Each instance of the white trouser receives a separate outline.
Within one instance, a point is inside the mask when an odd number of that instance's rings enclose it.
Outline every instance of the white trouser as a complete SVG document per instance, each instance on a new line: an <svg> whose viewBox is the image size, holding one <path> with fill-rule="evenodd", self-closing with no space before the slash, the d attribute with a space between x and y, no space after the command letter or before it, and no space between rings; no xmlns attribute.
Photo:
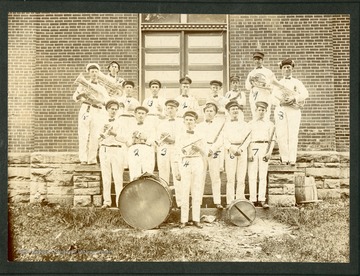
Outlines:
<svg viewBox="0 0 360 276"><path fill-rule="evenodd" d="M145 124L151 126L152 130L153 128L154 133L156 133L158 125L159 125L160 121L159 117L156 115L154 115L150 114L152 115L147 115L144 122Z"/></svg>
<svg viewBox="0 0 360 276"><path fill-rule="evenodd" d="M277 106L274 111L277 141L279 146L279 150L282 162L296 162L298 141L298 137L301 119L301 113L300 109L295 109L291 107L285 106Z"/></svg>
<svg viewBox="0 0 360 276"><path fill-rule="evenodd" d="M82 104L78 116L78 126L79 148L79 156L80 162L97 163L98 139L101 132L102 110L93 107L86 104Z"/></svg>
<svg viewBox="0 0 360 276"><path fill-rule="evenodd" d="M191 192L192 202L192 220L198 222L200 221L200 211L202 200L202 183L204 166L202 157L194 157L192 158L183 158L179 170L180 170L181 180L182 189L181 190L182 195L181 206L181 223L186 223L189 219L189 198Z"/></svg>
<svg viewBox="0 0 360 276"><path fill-rule="evenodd" d="M112 202L111 197L111 174L114 179L116 198L116 206L118 206L119 198L121 191L123 187L123 149L119 147L114 147L100 146L99 153L101 172L102 176L103 190L103 196L104 204L111 206Z"/></svg>
<svg viewBox="0 0 360 276"><path fill-rule="evenodd" d="M120 118L123 122L125 129L129 129L131 125L134 121L134 116L130 115L126 116L123 114L119 116L119 120ZM124 168L128 168L128 148L126 144L127 143L122 143L123 148L124 160Z"/></svg>
<svg viewBox="0 0 360 276"><path fill-rule="evenodd" d="M175 150L174 145L165 144L157 148L157 162L159 173L159 177L166 181L168 184L170 180L170 169L172 173L172 178L175 191L175 197L177 206L180 207L181 205L181 182L177 180L176 179L174 174L175 170L174 167L179 165L175 162Z"/></svg>
<svg viewBox="0 0 360 276"><path fill-rule="evenodd" d="M154 170L155 162L154 150L152 146L149 146L145 144L137 144L130 146L128 150L128 162L130 178L131 181L140 176L144 173L146 172L152 174Z"/></svg>
<svg viewBox="0 0 360 276"><path fill-rule="evenodd" d="M266 190L267 182L268 162L263 161L263 157L265 156L268 145L268 143L250 143L250 149L254 155L254 159L252 162L248 162L248 173L249 185L250 201L255 202L257 201L256 197L257 191L257 175L259 175L258 201L265 201Z"/></svg>
<svg viewBox="0 0 360 276"><path fill-rule="evenodd" d="M220 168L220 164L221 160L220 156L220 152L218 152L210 157L206 157L204 161L204 166L203 183L202 190L201 194L204 194L204 190L206 179L206 175L208 170L209 172L211 182L213 198L214 205L221 204L221 189Z"/></svg>
<svg viewBox="0 0 360 276"><path fill-rule="evenodd" d="M229 204L235 199L235 177L237 182L236 195L236 199L245 199L245 180L247 168L247 151L243 152L240 156L235 156L227 151L225 158L225 166L227 179L226 192L226 203Z"/></svg>

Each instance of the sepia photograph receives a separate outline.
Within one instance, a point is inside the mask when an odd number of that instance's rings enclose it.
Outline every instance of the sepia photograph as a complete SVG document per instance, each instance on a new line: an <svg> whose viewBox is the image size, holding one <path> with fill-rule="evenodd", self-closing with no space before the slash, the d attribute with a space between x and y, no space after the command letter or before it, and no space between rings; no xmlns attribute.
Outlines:
<svg viewBox="0 0 360 276"><path fill-rule="evenodd" d="M212 3L194 5L184 2L184 7L171 8L149 1L149 8L123 3L111 3L106 11L95 1L93 9L83 9L84 3L64 2L57 9L10 5L2 15L6 23L7 79L7 174L3 208L7 210L7 273L12 271L11 266L23 263L44 264L62 262L82 263L85 271L101 274L107 270L86 268L86 262L114 265L121 263L128 274L139 272L125 264L145 263L145 273L211 274L221 271L220 263L231 263L222 273L244 273L250 268L254 275L270 273L267 264L293 264L286 272L296 273L296 264L321 265L339 265L350 273L355 269L350 260L351 246L358 246L358 240L351 244L351 224L350 207L359 207L352 194L357 176L350 178L350 95L354 93L350 80L353 17L350 10L357 4L333 6L330 12L318 10L302 12L289 2L270 12L260 6L241 3L230 10L233 0L226 8ZM200 266L192 270L186 264L215 264L215 270ZM162 269L152 271L148 265L165 262ZM352 157L358 158L358 145ZM337 272L326 267L324 271Z"/></svg>

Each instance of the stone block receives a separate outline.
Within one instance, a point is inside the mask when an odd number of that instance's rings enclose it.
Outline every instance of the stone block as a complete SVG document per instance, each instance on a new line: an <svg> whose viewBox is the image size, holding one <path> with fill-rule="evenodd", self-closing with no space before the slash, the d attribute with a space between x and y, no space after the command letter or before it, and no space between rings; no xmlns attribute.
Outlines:
<svg viewBox="0 0 360 276"><path fill-rule="evenodd" d="M92 198L92 202L94 206L98 207L102 206L102 195L93 195Z"/></svg>
<svg viewBox="0 0 360 276"><path fill-rule="evenodd" d="M346 189L341 189L340 192L340 196L343 197L349 197L350 196L349 191L350 193L349 189L344 188Z"/></svg>
<svg viewBox="0 0 360 276"><path fill-rule="evenodd" d="M279 206L286 207L295 206L295 196L293 195L269 195L268 198L268 204L271 206Z"/></svg>
<svg viewBox="0 0 360 276"><path fill-rule="evenodd" d="M31 154L31 163L35 163L48 164L46 163L53 164L75 164L79 162L78 155L78 153L66 152L35 152Z"/></svg>
<svg viewBox="0 0 360 276"><path fill-rule="evenodd" d="M87 187L91 188L100 187L101 184L100 181L96 181L94 182L87 182Z"/></svg>
<svg viewBox="0 0 360 276"><path fill-rule="evenodd" d="M339 189L318 189L317 191L318 195L318 199L336 198L340 198L341 194Z"/></svg>
<svg viewBox="0 0 360 276"><path fill-rule="evenodd" d="M344 168L340 168L340 171L339 178L350 178L350 168L346 167L342 167Z"/></svg>
<svg viewBox="0 0 360 276"><path fill-rule="evenodd" d="M30 196L30 191L28 190L8 190L8 197L12 197L20 195L25 195Z"/></svg>
<svg viewBox="0 0 360 276"><path fill-rule="evenodd" d="M91 206L92 202L91 200L91 196L89 195L74 195L73 204L76 207L82 207Z"/></svg>
<svg viewBox="0 0 360 276"><path fill-rule="evenodd" d="M100 181L100 179L101 179L99 175L77 175L73 177L74 184L75 183L80 182L85 182Z"/></svg>
<svg viewBox="0 0 360 276"><path fill-rule="evenodd" d="M16 164L30 164L30 160L31 154L29 153L10 153L9 151L8 156L8 163L9 165Z"/></svg>
<svg viewBox="0 0 360 276"><path fill-rule="evenodd" d="M30 179L31 173L30 167L8 167L8 178L25 179Z"/></svg>
<svg viewBox="0 0 360 276"><path fill-rule="evenodd" d="M88 182L74 182L74 189L83 188L88 188Z"/></svg>
<svg viewBox="0 0 360 276"><path fill-rule="evenodd" d="M45 178L53 171L53 168L49 168L47 167L45 168L32 168L31 171L31 175L33 176Z"/></svg>
<svg viewBox="0 0 360 276"><path fill-rule="evenodd" d="M34 195L38 193L43 194L41 195L46 195L47 193L47 184L44 182L31 181L30 184L30 191L31 195Z"/></svg>
<svg viewBox="0 0 360 276"><path fill-rule="evenodd" d="M325 179L324 182L324 188L327 189L339 189L340 187L340 180L338 179Z"/></svg>
<svg viewBox="0 0 360 276"><path fill-rule="evenodd" d="M98 188L84 188L74 189L74 195L93 195L100 194L100 187L96 187Z"/></svg>
<svg viewBox="0 0 360 276"><path fill-rule="evenodd" d="M340 169L338 168L307 168L306 171L306 175L308 176L312 176L318 179L329 179L333 178L338 179L340 175ZM343 176L342 178L344 178Z"/></svg>
<svg viewBox="0 0 360 276"><path fill-rule="evenodd" d="M16 195L12 197L8 197L8 202L13 203L27 203L31 202L30 200L30 196L28 195Z"/></svg>
<svg viewBox="0 0 360 276"><path fill-rule="evenodd" d="M338 152L334 151L298 151L297 160L297 162L302 162L309 163L313 162L326 163L336 163L340 161L340 156Z"/></svg>
<svg viewBox="0 0 360 276"><path fill-rule="evenodd" d="M74 191L74 187L60 186L49 185L47 188L47 195L73 195Z"/></svg>
<svg viewBox="0 0 360 276"><path fill-rule="evenodd" d="M50 203L53 203L63 205L68 205L72 206L74 202L74 198L73 195L60 195L62 196L54 195L49 195L48 194L47 199Z"/></svg>
<svg viewBox="0 0 360 276"><path fill-rule="evenodd" d="M279 173L271 172L273 173L269 173L268 180L269 181L269 185L271 184L272 186L279 185L281 186L285 184L293 184L294 182L294 173L290 172L291 173Z"/></svg>
<svg viewBox="0 0 360 276"><path fill-rule="evenodd" d="M339 168L339 163L325 163L325 167L334 168Z"/></svg>
<svg viewBox="0 0 360 276"><path fill-rule="evenodd" d="M340 179L340 187L343 188L349 188L350 184L348 183L350 182L349 179Z"/></svg>
<svg viewBox="0 0 360 276"><path fill-rule="evenodd" d="M338 153L340 158L340 163L348 163L349 165L350 161L350 153L348 152L340 152Z"/></svg>
<svg viewBox="0 0 360 276"><path fill-rule="evenodd" d="M325 167L325 163L313 162L312 167L315 168L321 168Z"/></svg>
<svg viewBox="0 0 360 276"><path fill-rule="evenodd" d="M8 189L11 190L28 190L30 193L30 181L17 181L12 180L8 181Z"/></svg>
<svg viewBox="0 0 360 276"><path fill-rule="evenodd" d="M324 187L324 180L316 180L315 183L316 183L316 187L319 189L323 189Z"/></svg>

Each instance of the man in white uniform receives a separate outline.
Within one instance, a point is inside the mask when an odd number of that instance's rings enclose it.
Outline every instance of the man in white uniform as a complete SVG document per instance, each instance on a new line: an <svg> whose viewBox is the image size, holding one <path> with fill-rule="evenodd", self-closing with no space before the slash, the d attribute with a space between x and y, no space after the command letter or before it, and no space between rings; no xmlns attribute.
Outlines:
<svg viewBox="0 0 360 276"><path fill-rule="evenodd" d="M223 132L225 155L225 164L227 180L226 189L226 202L228 206L235 198L235 178L237 183L236 188L236 199L245 199L245 180L247 169L247 149L250 142L250 129L247 123L243 119L242 105L241 107L236 100L229 102L226 106L230 116L230 120L226 122Z"/></svg>
<svg viewBox="0 0 360 276"><path fill-rule="evenodd" d="M270 98L272 87L272 82L276 79L274 73L269 69L263 66L263 61L264 55L261 51L256 51L253 55L253 60L255 67L248 75L245 84L245 88L250 91L249 96L249 102L252 114L253 119L256 118L255 111L256 107L254 102L261 101L266 102L270 108L271 106L271 96ZM266 113L266 118L270 118L270 111ZM258 80L262 80L261 82Z"/></svg>
<svg viewBox="0 0 360 276"><path fill-rule="evenodd" d="M197 113L193 111L186 111L184 115L184 121L185 127L177 137L175 144L178 166L175 173L176 177L181 183L182 191L180 228L184 228L189 220L189 198L191 192L192 204L192 218L195 226L199 228L203 228L200 222L200 212L202 200L202 184L204 169L203 159L206 155L205 150L205 144L201 133L195 129L196 121L198 117Z"/></svg>
<svg viewBox="0 0 360 276"><path fill-rule="evenodd" d="M82 165L87 164L92 165L97 163L98 139L100 132L102 117L106 116L106 112L102 109L109 98L108 92L98 81L98 73L100 69L99 65L95 63L90 63L85 67L90 76L89 85L92 88L91 90L80 83L73 95L73 101L82 103L81 104L78 116L79 159ZM97 92L91 93L93 88ZM96 94L96 97L92 96Z"/></svg>
<svg viewBox="0 0 360 276"><path fill-rule="evenodd" d="M309 95L308 91L302 82L292 76L294 65L293 59L284 59L280 64L280 68L282 71L283 77L279 82L285 89L282 90L275 86L273 92L274 98L273 103L275 106L274 114L276 129L276 133L282 164L288 164L295 166L297 154L298 137L301 119L301 108L305 100Z"/></svg>
<svg viewBox="0 0 360 276"><path fill-rule="evenodd" d="M179 108L177 114L178 118L182 118L185 112L188 111L195 111L197 114L199 111L199 105L197 99L189 94L190 92L190 86L192 82L192 81L188 76L184 77L179 80L180 84L180 95L174 99L178 102L179 102Z"/></svg>
<svg viewBox="0 0 360 276"><path fill-rule="evenodd" d="M226 93L225 96L228 100L229 101L237 101L239 105L243 107L244 108L246 104L246 96L244 92L240 90L240 79L239 77L234 75L230 77L230 85L231 90Z"/></svg>
<svg viewBox="0 0 360 276"><path fill-rule="evenodd" d="M108 115L103 125L103 130L99 138L99 145L100 143L99 154L101 171L103 188L103 204L102 208L107 208L112 205L111 194L111 181L112 175L114 180L116 197L116 207L118 204L120 193L123 187L123 178L124 164L123 155L124 157L122 143L126 142L126 136L124 133L124 126L120 124L119 120L116 114L119 108L119 103L115 100L109 100L106 104L106 110L108 111Z"/></svg>
<svg viewBox="0 0 360 276"><path fill-rule="evenodd" d="M264 116L267 111L268 105L266 102L256 102L255 114L256 118L249 122L249 126L251 130L251 136L250 134L251 142L248 151L248 173L249 183L250 201L255 204L258 200L260 206L261 206L265 209L269 208L268 204L265 202L266 198L267 177L269 161L274 145L274 136L275 128L273 123ZM257 179L259 178L258 192L257 191Z"/></svg>

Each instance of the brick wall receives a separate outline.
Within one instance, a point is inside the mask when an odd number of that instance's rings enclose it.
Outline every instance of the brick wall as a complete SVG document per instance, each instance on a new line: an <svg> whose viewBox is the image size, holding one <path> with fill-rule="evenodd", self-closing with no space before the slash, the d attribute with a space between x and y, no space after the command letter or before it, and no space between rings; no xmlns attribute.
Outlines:
<svg viewBox="0 0 360 276"><path fill-rule="evenodd" d="M310 95L302 112L302 122L299 137L299 150L335 150L335 99L334 78L349 78L346 74L339 76L333 66L333 16L325 15L235 15L230 17L230 68L231 74L239 74L243 84L248 74L253 68L252 55L259 42L265 54L264 66L272 70L279 80L282 75L277 63L283 59L289 57L294 59L295 65L293 76L301 80L308 89ZM349 138L349 129L342 117L342 126L346 125L348 129L344 132L345 140ZM245 116L249 121L251 117L249 107L247 107ZM342 89L343 94L349 93L349 89ZM346 117L346 111L342 114Z"/></svg>
<svg viewBox="0 0 360 276"><path fill-rule="evenodd" d="M139 47L138 14L54 13L10 13L9 20L9 152L56 151L77 151L77 116L79 105L70 99L76 87L73 83L80 72L84 72L87 62L98 62L105 73L108 62L112 60L120 61L122 77L138 82ZM265 66L271 69L279 79L282 73L276 64L284 58L293 57L296 63L294 76L301 79L311 94L304 109L300 134L299 150L330 150L349 151L349 17L328 15L231 15L229 24L230 52L230 75L236 73L240 75L243 83L252 66L252 54L259 41L265 53ZM250 110L246 109L246 119L250 120Z"/></svg>
<svg viewBox="0 0 360 276"><path fill-rule="evenodd" d="M350 19L348 15L340 15L333 18L332 27L333 25L333 52L334 80L335 102L335 113L336 149L339 151L349 151L349 119L350 109L349 93L350 89L349 84L350 67L349 69L350 61Z"/></svg>

